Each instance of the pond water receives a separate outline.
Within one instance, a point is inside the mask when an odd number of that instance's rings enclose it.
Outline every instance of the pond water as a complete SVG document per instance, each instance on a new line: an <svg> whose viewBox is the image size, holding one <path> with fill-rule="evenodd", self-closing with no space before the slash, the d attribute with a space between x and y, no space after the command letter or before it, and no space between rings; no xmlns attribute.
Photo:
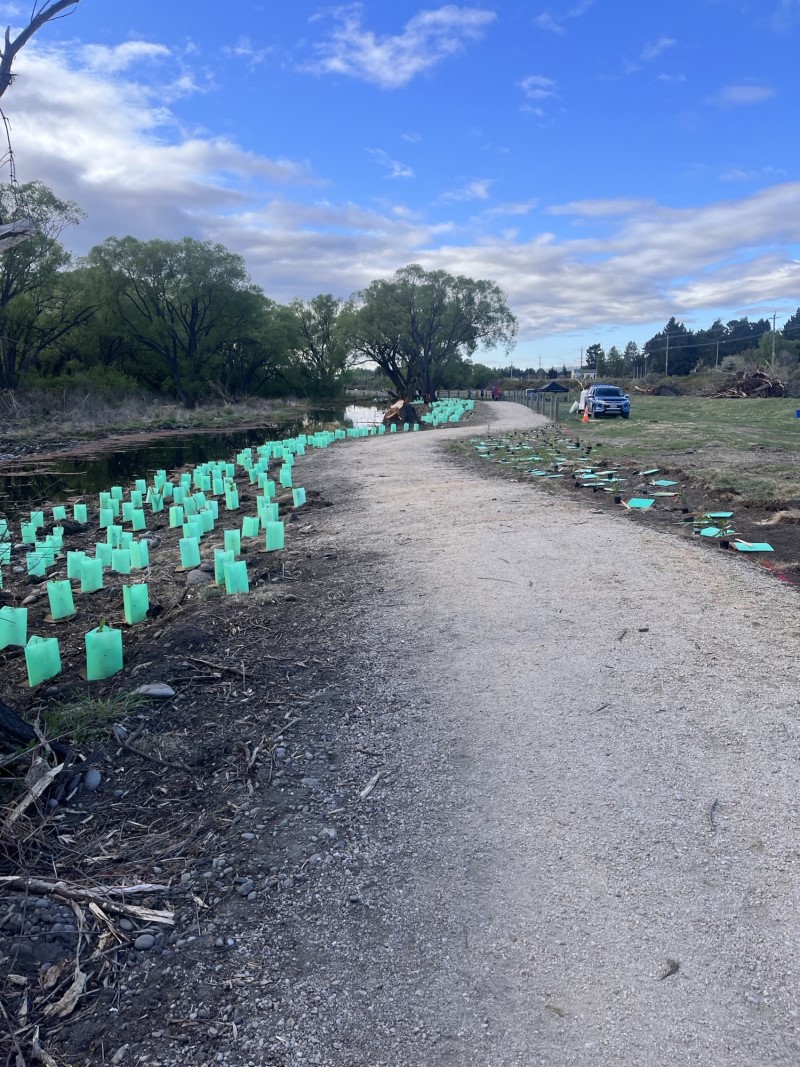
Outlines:
<svg viewBox="0 0 800 1067"><path fill-rule="evenodd" d="M180 432L147 440L145 434L132 436L130 445L116 441L113 449L103 450L101 441L91 455L44 459L37 457L15 460L0 471L0 514L9 517L44 502L57 502L83 495L95 495L115 484L127 486L137 478L149 477L157 469L175 470L182 467L219 459L230 460L239 450L273 440L326 428L376 425L383 419L383 408L351 405L346 407L312 409L300 419L279 426L221 432Z"/></svg>

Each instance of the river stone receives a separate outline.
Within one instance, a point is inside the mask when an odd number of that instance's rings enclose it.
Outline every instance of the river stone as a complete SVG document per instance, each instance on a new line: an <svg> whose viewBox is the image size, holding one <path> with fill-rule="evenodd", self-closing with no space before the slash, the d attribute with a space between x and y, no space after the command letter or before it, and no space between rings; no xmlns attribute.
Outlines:
<svg viewBox="0 0 800 1067"><path fill-rule="evenodd" d="M176 695L174 690L170 686L163 683L152 683L142 685L135 690L133 694L137 695L159 699L169 699Z"/></svg>
<svg viewBox="0 0 800 1067"><path fill-rule="evenodd" d="M87 770L83 776L83 787L86 791L91 792L96 791L101 782L101 775L99 771L93 768Z"/></svg>
<svg viewBox="0 0 800 1067"><path fill-rule="evenodd" d="M214 579L213 574L200 569L196 569L188 572L186 580L187 587L194 587L203 586L212 583Z"/></svg>
<svg viewBox="0 0 800 1067"><path fill-rule="evenodd" d="M140 951L145 951L151 949L155 944L155 937L151 934L146 933L140 935L134 940L134 948Z"/></svg>

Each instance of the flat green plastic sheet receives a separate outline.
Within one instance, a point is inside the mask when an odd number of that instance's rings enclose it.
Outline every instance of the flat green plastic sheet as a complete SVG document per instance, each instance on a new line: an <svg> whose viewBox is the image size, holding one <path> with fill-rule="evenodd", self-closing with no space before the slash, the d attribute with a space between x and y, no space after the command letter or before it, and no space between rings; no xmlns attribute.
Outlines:
<svg viewBox="0 0 800 1067"><path fill-rule="evenodd" d="M655 503L654 499L648 498L632 498L626 502L625 501L627 507L631 509L647 509Z"/></svg>
<svg viewBox="0 0 800 1067"><path fill-rule="evenodd" d="M737 540L732 543L734 548L739 551L746 552L770 552L774 551L773 547L767 543L751 543L739 540Z"/></svg>

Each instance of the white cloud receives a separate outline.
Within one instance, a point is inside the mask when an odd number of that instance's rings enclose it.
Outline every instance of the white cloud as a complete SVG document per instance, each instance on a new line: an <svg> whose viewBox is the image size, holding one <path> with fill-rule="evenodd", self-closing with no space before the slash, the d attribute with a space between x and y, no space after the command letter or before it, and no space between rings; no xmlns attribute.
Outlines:
<svg viewBox="0 0 800 1067"><path fill-rule="evenodd" d="M534 25L543 30L562 35L566 33L565 23L583 15L593 6L594 0L579 0L579 2L560 15L554 14L548 10L541 13L534 18Z"/></svg>
<svg viewBox="0 0 800 1067"><path fill-rule="evenodd" d="M402 87L419 74L429 70L445 59L462 51L466 42L480 39L496 15L493 11L449 5L421 12L406 23L401 34L380 36L363 27L360 4L335 10L338 22L329 39L317 45L318 60L304 68L318 74L340 74L356 78L385 89Z"/></svg>
<svg viewBox="0 0 800 1067"><path fill-rule="evenodd" d="M676 40L669 37L663 36L654 42L646 44L643 49L641 55L641 60L648 63L653 61L665 51L670 48L676 46Z"/></svg>
<svg viewBox="0 0 800 1067"><path fill-rule="evenodd" d="M83 60L90 70L106 74L117 73L128 69L133 65L144 60L155 60L169 57L171 51L165 46L157 43L140 40L134 40L112 47L97 45L87 45L83 50Z"/></svg>
<svg viewBox="0 0 800 1067"><path fill-rule="evenodd" d="M429 216L421 208L389 203L371 210L357 203L321 200L308 166L301 161L265 158L222 136L186 134L171 111L153 100L151 89L120 77L70 69L66 55L29 48L19 56L19 76L8 102L20 181L41 178L60 196L76 200L89 214L88 222L64 235L77 253L112 234L172 238L188 236L219 241L245 256L254 279L277 301L329 291L344 296L409 262L497 281L508 293L524 339L572 331L666 320L671 315L709 317L721 306L752 307L763 301L798 301L800 266L794 254L800 243L800 182L782 182L748 195L680 210L637 199L578 200L549 207L550 231L540 230L534 201L491 205L491 180L475 178L436 201ZM517 216L517 231L508 228L509 216ZM467 218L473 203L479 207L474 219Z"/></svg>
<svg viewBox="0 0 800 1067"><path fill-rule="evenodd" d="M767 86L756 84L745 83L726 86L717 94L711 98L710 102L719 106L730 107L762 103L776 95L775 90Z"/></svg>
<svg viewBox="0 0 800 1067"><path fill-rule="evenodd" d="M223 50L224 54L232 58L245 61L249 69L253 69L262 63L270 54L272 49L268 47L259 48L254 45L250 38L245 36L239 38L235 44L231 46L226 46Z"/></svg>
<svg viewBox="0 0 800 1067"><path fill-rule="evenodd" d="M529 99L540 100L556 96L556 82L548 77L537 75L528 75L519 82L520 87Z"/></svg>
<svg viewBox="0 0 800 1067"><path fill-rule="evenodd" d="M441 200L446 201L460 201L483 200L488 200L492 179L474 179L460 187L446 192L442 194Z"/></svg>
<svg viewBox="0 0 800 1067"><path fill-rule="evenodd" d="M628 215L651 206L653 202L635 199L616 198L573 201L562 205L551 205L546 209L546 213L552 215L567 215L579 218L595 218Z"/></svg>
<svg viewBox="0 0 800 1067"><path fill-rule="evenodd" d="M375 160L387 170L386 177L394 179L399 178L414 178L414 171L409 166L391 158L385 150L378 148L368 148L367 151Z"/></svg>

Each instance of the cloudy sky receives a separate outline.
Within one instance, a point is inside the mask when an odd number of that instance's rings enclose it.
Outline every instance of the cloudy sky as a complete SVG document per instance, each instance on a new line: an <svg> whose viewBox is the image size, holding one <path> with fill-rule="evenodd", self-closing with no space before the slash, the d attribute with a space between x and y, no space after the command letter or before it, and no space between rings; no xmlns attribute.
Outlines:
<svg viewBox="0 0 800 1067"><path fill-rule="evenodd" d="M88 219L64 238L78 255L110 235L193 237L218 241L244 255L253 278L277 301L329 291L342 296L410 262L495 280L504 288L521 327L514 363L577 363L580 346L644 341L673 315L691 327L744 315L786 318L800 305L800 143L797 136L800 0L679 0L633 4L628 0L490 0L472 4L375 0L339 6L273 0L80 0L72 15L47 25L17 58L17 79L4 98L20 180L39 178L86 210ZM18 28L30 14L32 2L0 2L0 20Z"/></svg>

